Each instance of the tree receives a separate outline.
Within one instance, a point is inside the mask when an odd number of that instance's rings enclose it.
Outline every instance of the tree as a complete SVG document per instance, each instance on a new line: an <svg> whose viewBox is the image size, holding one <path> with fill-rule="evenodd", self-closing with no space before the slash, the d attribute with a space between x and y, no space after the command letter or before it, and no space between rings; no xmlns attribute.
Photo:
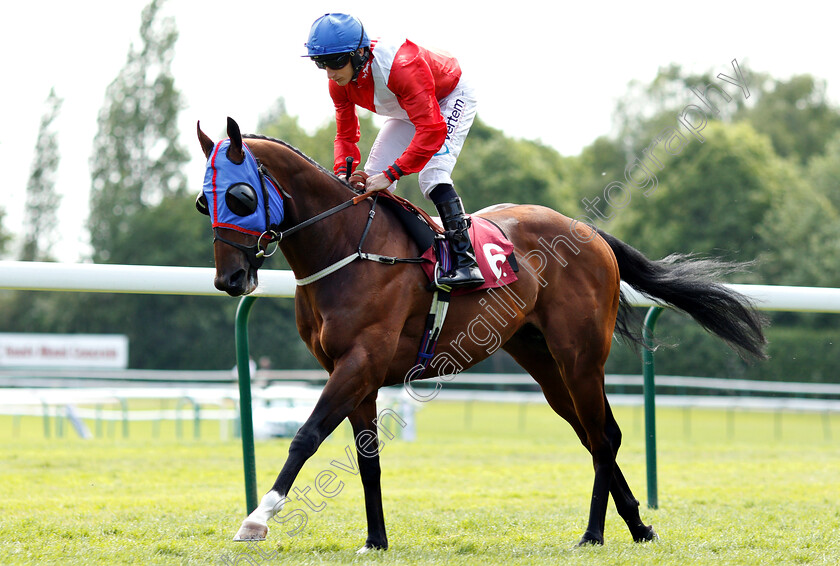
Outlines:
<svg viewBox="0 0 840 566"><path fill-rule="evenodd" d="M0 207L0 258L5 254L8 244L11 240L11 235L5 229L3 224L3 220L6 213L4 209Z"/></svg>
<svg viewBox="0 0 840 566"><path fill-rule="evenodd" d="M653 81L648 84L633 80L615 108L615 118L619 141L629 156L637 154L649 143L651 138L673 122L675 116L688 104L700 104L696 92L705 91L706 85L713 84L728 89L732 99L726 102L716 93L713 101L720 113L710 113L709 118L729 123L740 121L749 121L757 132L768 135L776 152L781 156L804 164L812 157L823 153L827 142L840 127L840 112L829 100L826 93L826 83L807 74L794 76L788 80L774 79L765 73L750 71L745 64L740 67L749 86L750 98L734 95L730 87L717 79L715 71L690 75L678 65L672 65L660 69Z"/></svg>
<svg viewBox="0 0 840 566"><path fill-rule="evenodd" d="M753 107L740 109L737 118L750 121L756 130L769 136L776 152L781 156L804 164L812 157L823 153L828 142L840 128L840 112L827 98L825 82L806 74L795 76L786 81L782 80L772 81L770 87L758 96Z"/></svg>
<svg viewBox="0 0 840 566"><path fill-rule="evenodd" d="M273 107L259 117L257 125L257 132L261 134L281 140L299 149L308 155L310 154L300 146L310 143L311 137L298 123L298 117L290 115L287 110L284 98L280 97L275 102ZM309 156L315 159L313 155Z"/></svg>
<svg viewBox="0 0 840 566"><path fill-rule="evenodd" d="M167 197L182 194L186 189L186 178L181 168L188 160L187 153L178 142L177 115L182 105L180 93L175 87L171 69L174 46L178 35L173 18L159 18L158 13L163 0L154 0L143 10L140 34L142 43L140 49L130 47L125 66L106 91L105 101L98 118L98 133L95 139L91 164L92 175L91 212L88 223L95 262L112 262L114 241L124 241L129 234L129 219L135 214Z"/></svg>
<svg viewBox="0 0 840 566"><path fill-rule="evenodd" d="M789 185L782 198L775 201L768 217L758 230L764 240L773 244L763 254L759 266L765 283L771 284L840 287L840 134L827 145L825 154L812 158L801 182Z"/></svg>
<svg viewBox="0 0 840 566"><path fill-rule="evenodd" d="M555 206L560 202L565 206L574 206L570 188L562 183L567 165L565 160L554 150L537 142L526 140L514 140L476 118L453 174L453 180L468 209L474 210L502 202L534 203ZM333 162L333 141L335 137L335 121L331 121L310 135L300 127L296 117L288 115L282 99L259 121L260 133L286 141L331 171ZM416 175L410 175L398 180L397 193L433 214L437 214L432 204L421 194ZM359 144L363 166L378 131L370 112L359 110L361 137Z"/></svg>
<svg viewBox="0 0 840 566"><path fill-rule="evenodd" d="M809 161L805 175L806 181L818 193L829 199L836 210L840 210L840 133L837 133L826 145L824 154L813 156Z"/></svg>
<svg viewBox="0 0 840 566"><path fill-rule="evenodd" d="M212 234L207 217L199 215L195 208L195 195L182 194L165 197L158 205L146 206L126 219L126 232L117 234L111 244L110 262L121 264L209 267L213 265Z"/></svg>
<svg viewBox="0 0 840 566"><path fill-rule="evenodd" d="M658 187L646 194L640 189L631 189L629 202L621 209L614 210L615 220L610 226L611 231L654 257L661 257L674 252L689 252L744 261L753 260L772 243L764 240L756 231L765 222L772 203L782 197L789 186L797 182L797 168L777 157L768 139L760 135L747 123L729 124L710 122L704 131L705 142L693 141L682 147L682 153L663 162L663 170L656 170Z"/></svg>
<svg viewBox="0 0 840 566"><path fill-rule="evenodd" d="M298 123L298 118L287 113L283 98L276 100L274 107L262 116L258 122L258 133L279 139L293 146L321 165L329 171L333 171L334 153L334 141L336 133L335 119L330 120L311 134L307 133ZM368 110L358 109L361 137L358 145L362 156L362 167L378 130L374 123L372 114Z"/></svg>
<svg viewBox="0 0 840 566"><path fill-rule="evenodd" d="M20 258L25 261L51 260L50 249L56 238L57 211L61 198L55 190L55 177L60 159L56 134L52 126L59 113L62 101L52 88L46 101L47 110L41 119L34 157L26 192L23 245Z"/></svg>
<svg viewBox="0 0 840 566"><path fill-rule="evenodd" d="M731 88L716 77L716 72L712 70L697 74L689 74L678 65L672 64L660 69L652 82L647 84L635 80L630 82L626 92L615 106L614 121L617 126L617 138L627 156L637 155L650 143L651 139L667 127L672 127L676 116L689 104L701 104L697 93L705 93L708 85L715 85L732 95ZM717 113L710 113L710 119L732 122L737 113L743 113L749 102L761 97L765 85L768 81L767 74L748 72L747 79L751 96L749 100L742 96L731 96L731 100L727 101L713 89L710 98L717 108Z"/></svg>
<svg viewBox="0 0 840 566"><path fill-rule="evenodd" d="M803 183L789 187L789 191L773 204L765 222L757 230L764 240L774 244L761 254L758 266L761 281L765 284L840 287L840 214L829 199L813 190L812 186Z"/></svg>
<svg viewBox="0 0 840 566"><path fill-rule="evenodd" d="M142 12L139 48L130 47L125 66L108 88L98 120L99 128L91 161L93 183L89 224L94 261L131 264L201 266L212 266L212 239L206 219L194 211L194 194L188 195L183 167L188 160L187 154L177 141L177 117L182 105L171 71L171 63L178 34L173 19L160 17L161 0L153 0ZM74 323L77 332L119 332L130 336L132 367L223 367L233 365L233 349L208 348L208 340L220 325L232 321L233 302L220 307L221 299L194 297L172 297L109 295L95 298L84 296L72 307L79 315ZM167 332L156 331L161 324L166 324ZM96 317L81 315L97 311Z"/></svg>
<svg viewBox="0 0 840 566"><path fill-rule="evenodd" d="M592 143L583 149L580 155L568 158L567 174L562 181L564 193L575 202L567 203L557 202L557 209L572 218L584 214L584 199L602 214L606 206L603 197L599 197L602 193L606 185L614 180L623 178L626 162L625 153L618 142L606 136L601 136Z"/></svg>
<svg viewBox="0 0 840 566"><path fill-rule="evenodd" d="M507 138L501 131L491 128L476 117L473 127L453 173L453 180L468 209L473 210L500 203L537 204L563 209L574 206L573 194L563 182L568 173L566 160L555 150L536 141Z"/></svg>

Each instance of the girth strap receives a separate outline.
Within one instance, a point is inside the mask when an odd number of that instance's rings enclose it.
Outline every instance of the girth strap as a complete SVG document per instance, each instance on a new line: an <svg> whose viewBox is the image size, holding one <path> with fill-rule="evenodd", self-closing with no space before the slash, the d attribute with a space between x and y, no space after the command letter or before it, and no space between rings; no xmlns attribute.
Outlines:
<svg viewBox="0 0 840 566"><path fill-rule="evenodd" d="M434 356L435 349L445 321L451 297L451 288L445 285L441 285L435 289L423 336L415 363L406 377L407 382L419 379L425 372Z"/></svg>

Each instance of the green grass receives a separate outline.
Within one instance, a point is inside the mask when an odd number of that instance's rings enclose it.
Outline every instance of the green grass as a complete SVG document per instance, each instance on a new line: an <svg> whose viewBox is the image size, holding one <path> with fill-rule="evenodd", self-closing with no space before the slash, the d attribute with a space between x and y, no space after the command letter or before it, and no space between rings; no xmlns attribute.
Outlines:
<svg viewBox="0 0 840 566"><path fill-rule="evenodd" d="M618 461L642 506L642 518L655 526L662 539L652 544L635 545L611 504L607 515L606 546L571 550L585 528L592 477L591 460L566 425L545 406L529 406L523 414L519 406L477 403L470 405L432 401L417 413L419 437L413 444L395 438L382 448L383 489L390 550L363 556L353 554L367 535L359 478L330 467L331 460L347 461L343 450L353 439L344 424L305 466L295 485L301 489L313 485L317 473L332 468L344 484L337 496L326 500L311 489L312 501L325 507L317 513L296 500L284 510L305 512L307 523L294 537L284 533L300 523L271 524L270 540L257 546L230 542L244 515L241 450L237 440L220 440L219 426L206 422L196 440L189 420L178 439L173 422L154 430L149 423L131 423L130 438L122 438L121 428L105 429L103 438L80 441L68 427L63 438L46 438L40 418L0 417L0 564L611 564L838 564L840 555L840 447L827 436L823 415L786 413L780 423L774 414L663 410L658 411L660 510L647 510L642 412L634 408L614 409L625 435ZM269 489L286 456L288 439L257 443L259 493ZM840 438L840 416L828 421L828 433Z"/></svg>

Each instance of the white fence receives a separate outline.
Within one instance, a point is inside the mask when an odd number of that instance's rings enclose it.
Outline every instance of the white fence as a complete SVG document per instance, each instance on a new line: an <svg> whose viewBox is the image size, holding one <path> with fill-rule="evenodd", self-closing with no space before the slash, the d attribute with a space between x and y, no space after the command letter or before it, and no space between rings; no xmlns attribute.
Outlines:
<svg viewBox="0 0 840 566"><path fill-rule="evenodd" d="M0 289L124 293L227 296L213 287L214 268L173 267L0 261ZM748 296L763 310L840 313L840 289L754 285L732 285L731 287ZM689 403L721 407L740 406L746 408L788 408L796 410L812 410L835 411L839 402L801 399L796 402L790 399L755 396L724 397L717 400L695 395L661 397L662 405L682 405ZM779 384L725 380L715 383L707 381L691 383L680 377L682 387L722 388L730 390L740 387L753 393L781 388L788 392L812 393L812 387L822 387L826 394L835 394L838 387L833 385ZM294 275L288 271L262 269L260 273L260 284L254 295L268 297L292 297L295 290ZM475 393L448 387L441 390L441 399L477 398ZM481 379L485 384L496 383L510 377L485 375L479 376L462 375L456 380L462 383ZM625 286L624 291L635 306L651 306L656 304ZM524 401L542 400L539 394L507 392L501 399ZM611 396L616 404L640 404L640 396ZM7 372L0 374L0 388L15 377ZM238 398L226 392L218 401L222 403ZM669 386L668 378L658 378L657 384ZM499 394L490 393L482 396L499 400ZM194 397L198 394L191 387L185 396ZM136 373L134 381L144 380L140 373ZM224 375L217 375L213 380L224 381ZM53 377L58 385L65 377ZM625 376L626 379L642 380L640 377ZM150 377L148 385L157 380Z"/></svg>
<svg viewBox="0 0 840 566"><path fill-rule="evenodd" d="M214 268L202 268L93 264L65 264L57 263L0 261L0 289L102 292L126 293L227 296L213 287ZM840 289L830 288L754 285L731 285L730 287L752 298L761 310L840 313ZM294 275L289 271L260 269L260 285L253 295L271 297L292 297L295 290ZM656 304L622 283L622 287L629 300L636 306L651 306Z"/></svg>
<svg viewBox="0 0 840 566"><path fill-rule="evenodd" d="M204 421L219 421L219 438L228 439L237 435L239 424L237 377L232 371L112 370L0 369L0 414L43 418L45 436L64 436L65 423L70 423L80 437L129 436L130 422L152 421L152 435L159 436L161 421L174 421L178 439L190 432L200 439ZM656 395L657 406L689 410L699 408L726 410L730 435L734 430L734 411L776 412L776 435L781 435L783 413L822 413L825 440L833 437L830 415L840 413L840 384L778 382L677 376L656 376L657 387L668 392ZM308 415L329 374L321 370L259 370L252 375L254 410L253 420L257 437L292 436ZM461 373L437 392L432 390L434 383L420 382L414 386L422 395L434 395L435 402L464 402L465 423L469 423L473 401L519 404L519 427L524 428L527 406L546 404L533 379L526 374ZM643 378L638 375L606 375L610 403L614 406L643 407ZM415 437L414 412L425 405L409 398L401 387L383 388L380 399L382 405L395 408L411 424L401 430L403 440ZM161 409L146 405L142 410L129 410L130 405L143 399L161 401ZM683 419L688 423L691 415L686 414Z"/></svg>
<svg viewBox="0 0 840 566"><path fill-rule="evenodd" d="M0 289L97 292L155 294L228 296L213 287L215 269L207 268L91 264L69 264L42 262L24 262L0 261ZM254 296L290 297L294 295L295 285L293 274L289 271L262 269L259 274L260 284Z"/></svg>

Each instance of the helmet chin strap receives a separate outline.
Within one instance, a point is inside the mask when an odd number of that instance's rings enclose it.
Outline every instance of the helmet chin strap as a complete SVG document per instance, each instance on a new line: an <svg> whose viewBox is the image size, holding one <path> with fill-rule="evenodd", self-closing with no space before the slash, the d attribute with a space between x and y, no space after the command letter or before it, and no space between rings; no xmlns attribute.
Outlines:
<svg viewBox="0 0 840 566"><path fill-rule="evenodd" d="M353 75L352 80L356 80L361 70L368 61L370 56L370 52L368 48L362 48L363 53L358 55L358 48L351 56L351 63L353 67L354 71Z"/></svg>

